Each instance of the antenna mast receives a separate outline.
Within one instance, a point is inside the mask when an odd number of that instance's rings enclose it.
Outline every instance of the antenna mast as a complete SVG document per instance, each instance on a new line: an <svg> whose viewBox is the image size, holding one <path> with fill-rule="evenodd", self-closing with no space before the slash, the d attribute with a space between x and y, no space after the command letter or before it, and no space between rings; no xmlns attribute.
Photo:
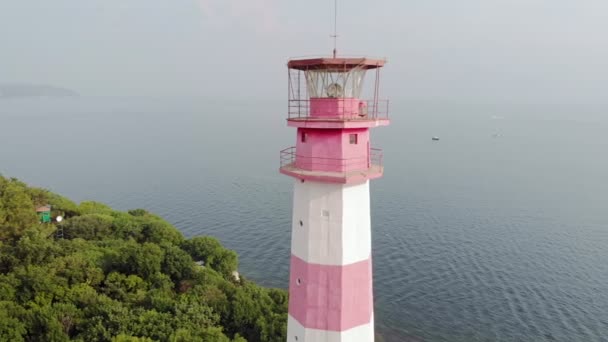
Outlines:
<svg viewBox="0 0 608 342"><path fill-rule="evenodd" d="M337 31L337 10L338 12L337 0L334 0L334 34L329 36L332 37L334 41L333 58L336 58L337 52L337 36L338 38Z"/></svg>

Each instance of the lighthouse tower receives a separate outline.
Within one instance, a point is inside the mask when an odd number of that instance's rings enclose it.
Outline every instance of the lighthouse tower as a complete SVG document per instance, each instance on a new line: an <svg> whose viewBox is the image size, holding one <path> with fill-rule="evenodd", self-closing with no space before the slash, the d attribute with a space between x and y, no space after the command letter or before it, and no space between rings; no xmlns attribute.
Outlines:
<svg viewBox="0 0 608 342"><path fill-rule="evenodd" d="M288 341L309 342L374 342L374 328L371 247L370 200L369 181L383 176L382 151L370 146L370 128L388 125L388 101L378 99L380 69L384 64L383 60L364 58L334 58L293 59L288 62L289 93L287 126L297 128L296 146L282 150L280 172L294 178L293 211L289 292ZM364 88L365 75L375 73L375 81Z"/></svg>

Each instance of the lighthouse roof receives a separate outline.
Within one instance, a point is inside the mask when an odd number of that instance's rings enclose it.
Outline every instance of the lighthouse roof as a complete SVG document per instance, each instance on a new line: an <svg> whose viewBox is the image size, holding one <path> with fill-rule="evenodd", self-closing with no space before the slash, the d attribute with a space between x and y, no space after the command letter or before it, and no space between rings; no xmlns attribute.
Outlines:
<svg viewBox="0 0 608 342"><path fill-rule="evenodd" d="M320 57L319 58L293 59L288 62L288 68L300 70L321 70L344 71L348 71L355 68L371 69L383 67L386 61L382 59L375 59L363 57L330 58Z"/></svg>
<svg viewBox="0 0 608 342"><path fill-rule="evenodd" d="M49 205L43 205L45 206L40 206L36 208L36 212L38 213L43 212L47 212L51 211L51 206Z"/></svg>

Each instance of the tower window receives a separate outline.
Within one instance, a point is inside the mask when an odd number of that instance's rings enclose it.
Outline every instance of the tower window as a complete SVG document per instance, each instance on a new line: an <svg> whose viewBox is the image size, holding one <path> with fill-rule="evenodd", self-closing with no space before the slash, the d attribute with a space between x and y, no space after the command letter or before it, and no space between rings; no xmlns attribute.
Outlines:
<svg viewBox="0 0 608 342"><path fill-rule="evenodd" d="M307 133L305 132L301 132L301 142L304 143L306 142L307 138Z"/></svg>
<svg viewBox="0 0 608 342"><path fill-rule="evenodd" d="M358 134L349 134L349 140L350 144L358 144Z"/></svg>

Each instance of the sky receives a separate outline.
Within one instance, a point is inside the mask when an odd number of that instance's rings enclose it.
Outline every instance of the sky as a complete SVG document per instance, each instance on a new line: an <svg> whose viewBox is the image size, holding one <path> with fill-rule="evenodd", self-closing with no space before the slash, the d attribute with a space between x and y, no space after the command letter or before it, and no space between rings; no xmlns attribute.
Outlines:
<svg viewBox="0 0 608 342"><path fill-rule="evenodd" d="M20 82L63 86L90 96L194 96L206 98L242 98L284 99L286 92L286 62L291 56L330 55L332 47L333 16L333 0L51 0L0 0L0 83ZM608 103L608 1L602 0L338 0L338 54L386 57L388 63L382 73L382 94L392 98L472 102L476 101L598 103Z"/></svg>

